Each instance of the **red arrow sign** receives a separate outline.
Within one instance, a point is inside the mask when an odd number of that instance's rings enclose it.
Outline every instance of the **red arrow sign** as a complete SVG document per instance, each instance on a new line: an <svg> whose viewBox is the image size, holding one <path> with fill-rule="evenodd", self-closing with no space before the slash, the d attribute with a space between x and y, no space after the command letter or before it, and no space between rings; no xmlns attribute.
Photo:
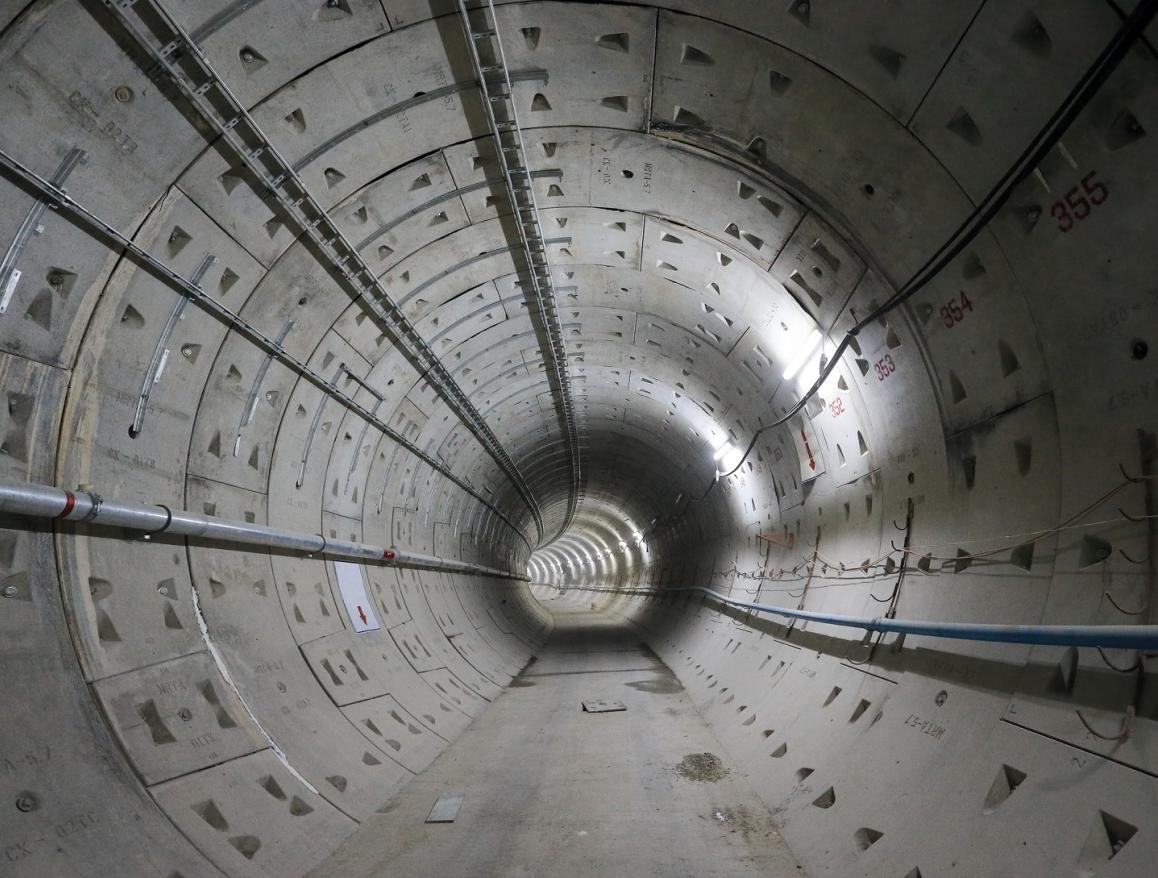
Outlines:
<svg viewBox="0 0 1158 878"><path fill-rule="evenodd" d="M816 471L816 465L814 457L809 445L806 435L802 427L800 433L808 458L808 463L811 470Z"/></svg>
<svg viewBox="0 0 1158 878"><path fill-rule="evenodd" d="M368 623L368 619L366 614L361 605L357 605L357 611L358 615L361 621L364 625Z"/></svg>

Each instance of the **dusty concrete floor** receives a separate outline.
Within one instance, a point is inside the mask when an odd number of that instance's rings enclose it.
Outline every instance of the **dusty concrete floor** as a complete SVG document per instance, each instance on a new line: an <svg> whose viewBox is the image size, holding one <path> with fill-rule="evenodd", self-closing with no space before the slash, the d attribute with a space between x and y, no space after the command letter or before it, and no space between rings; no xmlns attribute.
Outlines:
<svg viewBox="0 0 1158 878"><path fill-rule="evenodd" d="M381 878L388 875L526 878L548 876L696 876L803 876L753 790L729 765L716 738L695 711L675 676L628 632L594 613L559 613L555 633L538 659L476 720L460 738L392 802L388 813L372 818L312 875L316 877ZM454 824L425 824L425 820L439 793L465 792L465 802ZM609 713L583 713L580 702L593 699L620 700L628 710Z"/></svg>

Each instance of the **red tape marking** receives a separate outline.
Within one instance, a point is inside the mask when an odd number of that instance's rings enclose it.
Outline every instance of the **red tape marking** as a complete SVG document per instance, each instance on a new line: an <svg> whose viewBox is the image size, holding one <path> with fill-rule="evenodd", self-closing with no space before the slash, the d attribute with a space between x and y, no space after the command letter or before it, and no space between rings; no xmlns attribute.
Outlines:
<svg viewBox="0 0 1158 878"><path fill-rule="evenodd" d="M56 517L58 519L66 518L73 510L75 506L76 498L74 494L69 491L65 491L66 496L64 508Z"/></svg>

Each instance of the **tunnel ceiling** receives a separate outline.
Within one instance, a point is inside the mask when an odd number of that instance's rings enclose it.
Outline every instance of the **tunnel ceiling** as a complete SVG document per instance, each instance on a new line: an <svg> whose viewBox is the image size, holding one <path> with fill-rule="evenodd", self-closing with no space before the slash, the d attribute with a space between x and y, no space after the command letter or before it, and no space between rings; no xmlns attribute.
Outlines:
<svg viewBox="0 0 1158 878"><path fill-rule="evenodd" d="M585 494L620 502L630 521L649 526L712 482L720 448L729 456L816 376L814 360L786 382L784 366L808 344L810 330L881 299L968 205L961 188L898 121L916 109L915 73L961 29L964 12L913 23L910 37L890 30L891 49L871 43L852 56L830 36L793 52L727 23L644 6L513 4L499 7L499 20L549 255L574 394ZM8 43L17 66L9 92L16 112L35 115L40 101L66 99L66 112L14 136L10 149L27 159L47 136L67 142L75 125L109 131L68 178L68 192L115 227L145 221L154 255L186 278L212 253L204 288L327 377L342 365L346 388L386 395L379 408L489 496L535 545L557 537L567 509L566 445L517 266L520 262L499 167L456 15L429 21L432 9L339 3L273 17L241 6L181 6L173 10L313 195L321 202L492 429L545 513L543 534L531 523L527 501L444 402L404 361L365 303L352 298L231 150L219 141L205 149L198 113L111 46L134 51L114 20L52 5L19 21ZM189 454L230 483L256 488L285 446L323 425L289 416L275 367L245 430L237 410L198 417ZM71 294L21 326L25 351L99 359L102 349L133 348L165 321L172 293L149 289L147 306L126 293L122 313L97 314L88 337L62 331L83 324L85 296ZM236 387L239 407L262 359L253 345L233 338L215 362L176 361L187 393ZM46 83L37 63L48 54L71 57L90 40L111 50L99 89L64 89L65 69ZM841 454L862 456L871 427L853 372L839 378L862 429L847 436ZM163 441L164 402L151 402L132 453L155 460L150 441ZM117 447L124 415L75 405L72 418L95 418ZM811 34L809 15L769 13L762 29ZM842 180L817 179L817 155L848 166ZM801 476L784 467L776 493L799 490ZM355 502L361 475L344 483L335 502ZM66 228L97 261L100 245ZM859 89L825 69L839 60ZM874 272L866 246L887 265ZM100 364L132 372L139 364Z"/></svg>

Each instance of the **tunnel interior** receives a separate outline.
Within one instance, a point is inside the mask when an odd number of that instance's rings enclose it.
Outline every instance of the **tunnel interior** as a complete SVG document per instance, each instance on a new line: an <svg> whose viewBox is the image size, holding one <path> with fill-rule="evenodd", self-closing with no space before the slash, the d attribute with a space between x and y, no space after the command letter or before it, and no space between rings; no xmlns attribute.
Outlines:
<svg viewBox="0 0 1158 878"><path fill-rule="evenodd" d="M395 818L390 806L544 650L560 613L644 645L669 669L766 807L803 875L1149 875L1158 852L1158 693L1152 649L953 639L779 616L749 605L867 619L1026 626L1156 626L1155 436L1158 378L1147 348L1158 322L1152 218L1158 191L1158 86L1151 2L1003 0L837 4L815 0L613 3L419 0L5 0L0 3L0 266L0 481L54 487L95 499L87 517L56 521L5 512L0 523L0 820L3 875L299 876L319 867L362 826ZM359 565L326 554L102 524L100 504L116 501L397 552ZM356 582L370 616L345 599L342 582Z"/></svg>

